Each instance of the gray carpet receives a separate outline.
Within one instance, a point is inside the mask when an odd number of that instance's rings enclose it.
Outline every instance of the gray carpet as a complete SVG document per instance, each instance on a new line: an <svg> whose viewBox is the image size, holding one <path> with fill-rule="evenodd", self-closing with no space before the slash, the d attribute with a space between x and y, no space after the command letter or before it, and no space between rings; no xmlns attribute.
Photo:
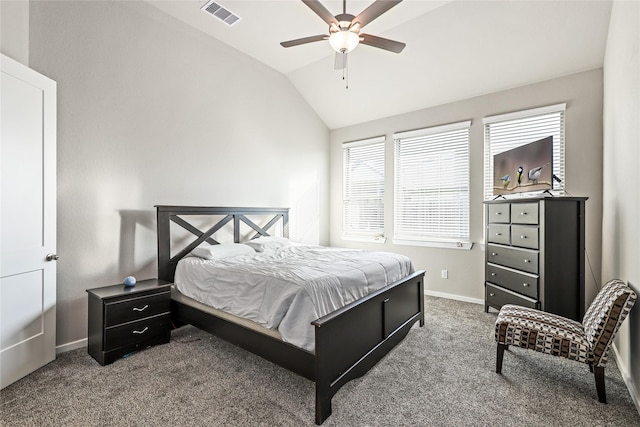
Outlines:
<svg viewBox="0 0 640 427"><path fill-rule="evenodd" d="M606 370L607 406L598 402L593 377L586 365L519 349L512 349L505 354L502 376L495 373L495 347L492 328L496 315L484 313L480 305L429 297L426 301L427 320L424 328L414 327L405 340L368 373L344 386L333 399L333 415L323 424L327 426L481 426L492 425L571 426L640 426L640 419L613 359ZM9 426L312 426L314 418L314 388L313 383L192 327L175 330L170 343L145 350L103 368L81 349L61 354L55 361L0 392L0 425Z"/></svg>

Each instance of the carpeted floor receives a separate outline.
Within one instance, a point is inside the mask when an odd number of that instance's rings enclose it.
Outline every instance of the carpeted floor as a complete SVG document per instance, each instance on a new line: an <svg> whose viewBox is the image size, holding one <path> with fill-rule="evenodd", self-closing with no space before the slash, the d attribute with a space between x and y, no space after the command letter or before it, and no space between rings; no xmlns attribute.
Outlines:
<svg viewBox="0 0 640 427"><path fill-rule="evenodd" d="M516 425L539 426L640 426L640 416L633 403L612 357L606 370L607 406L598 402L593 377L586 365L519 349L512 349L505 354L503 375L495 374L494 313L485 314L481 306L457 301L426 297L426 327L414 327L404 341L366 375L345 385L333 399L333 415L323 424L327 426L457 426ZM0 425L8 426L314 426L314 384L307 380L192 327L174 330L171 343L147 349L103 368L81 349L60 354L55 361L0 392Z"/></svg>

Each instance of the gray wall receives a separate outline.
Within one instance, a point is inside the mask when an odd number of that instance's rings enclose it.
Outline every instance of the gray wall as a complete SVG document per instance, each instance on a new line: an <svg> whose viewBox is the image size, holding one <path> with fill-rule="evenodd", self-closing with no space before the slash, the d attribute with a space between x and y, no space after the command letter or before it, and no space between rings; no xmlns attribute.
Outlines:
<svg viewBox="0 0 640 427"><path fill-rule="evenodd" d="M119 283L126 274L143 279L157 276L154 204L291 207L291 236L301 241L328 243L328 129L283 75L172 18L143 2L46 2L30 2L30 67L58 82L58 239L57 344L62 345L87 338L87 309L85 289Z"/></svg>
<svg viewBox="0 0 640 427"><path fill-rule="evenodd" d="M5 55L27 66L29 65L28 57L29 55L29 1L0 1L0 51Z"/></svg>
<svg viewBox="0 0 640 427"><path fill-rule="evenodd" d="M602 281L617 277L627 282L640 296L640 229L638 213L640 209L640 181L638 171L640 157L640 2L614 2L610 20L609 33L604 65L604 145L603 232ZM637 305L619 331L615 345L617 351L620 371L625 379L637 406L640 411L640 309Z"/></svg>
<svg viewBox="0 0 640 427"><path fill-rule="evenodd" d="M484 139L482 119L488 116L566 102L566 190L573 195L590 197L586 203L586 245L595 277L600 278L602 190L602 68L556 79L362 124L331 131L331 218L330 244L336 246L362 246L359 242L343 241L342 236L342 142L380 135L387 135L387 155L385 200L386 236L392 237L393 193L393 150L392 133L472 119L470 157L470 235L474 245L471 250L443 249L394 245L389 238L385 244L366 244L368 248L401 252L411 257L417 269L426 269L425 289L429 292L477 302L483 298L484 264L483 231L483 167ZM587 302L591 301L596 292L594 277L587 271ZM441 279L440 272L443 268L449 271L448 279Z"/></svg>

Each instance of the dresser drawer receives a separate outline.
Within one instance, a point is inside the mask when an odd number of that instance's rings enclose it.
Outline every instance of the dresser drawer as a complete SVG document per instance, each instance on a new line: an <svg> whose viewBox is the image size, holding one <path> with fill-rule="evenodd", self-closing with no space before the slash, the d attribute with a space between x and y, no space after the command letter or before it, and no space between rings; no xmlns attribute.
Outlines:
<svg viewBox="0 0 640 427"><path fill-rule="evenodd" d="M510 226L507 224L489 224L488 229L488 241L490 242L503 244L508 245L510 242Z"/></svg>
<svg viewBox="0 0 640 427"><path fill-rule="evenodd" d="M501 204L488 204L488 216L487 221L490 223L509 223L510 219L509 203L505 203Z"/></svg>
<svg viewBox="0 0 640 427"><path fill-rule="evenodd" d="M523 247L533 249L539 249L539 230L538 226L522 225L511 225L511 244L515 246Z"/></svg>
<svg viewBox="0 0 640 427"><path fill-rule="evenodd" d="M134 322L112 327L105 330L104 347L105 352L116 348L152 338L166 333L170 328L170 315L167 313L147 318Z"/></svg>
<svg viewBox="0 0 640 427"><path fill-rule="evenodd" d="M486 277L488 281L494 284L499 285L510 290L526 295L534 299L538 299L538 276L528 274L515 270L510 269L487 263L486 268Z"/></svg>
<svg viewBox="0 0 640 427"><path fill-rule="evenodd" d="M509 247L505 247L492 244L487 244L487 261L493 263L525 271L529 273L538 274L538 251Z"/></svg>
<svg viewBox="0 0 640 427"><path fill-rule="evenodd" d="M539 224L538 203L511 203L511 222L515 224Z"/></svg>
<svg viewBox="0 0 640 427"><path fill-rule="evenodd" d="M143 296L136 298L107 303L105 305L105 326L108 327L148 317L162 313L170 312L170 292L168 291L149 296Z"/></svg>
<svg viewBox="0 0 640 427"><path fill-rule="evenodd" d="M539 308L538 301L499 287L486 283L485 286L486 288L485 303L490 306L499 309L504 305L509 304L513 304L536 309Z"/></svg>

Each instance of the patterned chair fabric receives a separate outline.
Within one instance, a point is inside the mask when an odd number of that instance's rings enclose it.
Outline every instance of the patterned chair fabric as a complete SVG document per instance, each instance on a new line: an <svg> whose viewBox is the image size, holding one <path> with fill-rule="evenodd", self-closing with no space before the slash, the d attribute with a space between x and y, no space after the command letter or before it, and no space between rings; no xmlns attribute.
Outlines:
<svg viewBox="0 0 640 427"><path fill-rule="evenodd" d="M600 291L586 312L582 323L560 316L525 307L513 305L506 305L501 308L495 324L495 338L498 345L496 372L501 373L504 350L511 345L565 358L588 364L595 374L599 400L606 404L604 384L604 367L606 366L608 350L620 326L631 310L637 298L635 292L622 281L615 279L608 282Z"/></svg>

